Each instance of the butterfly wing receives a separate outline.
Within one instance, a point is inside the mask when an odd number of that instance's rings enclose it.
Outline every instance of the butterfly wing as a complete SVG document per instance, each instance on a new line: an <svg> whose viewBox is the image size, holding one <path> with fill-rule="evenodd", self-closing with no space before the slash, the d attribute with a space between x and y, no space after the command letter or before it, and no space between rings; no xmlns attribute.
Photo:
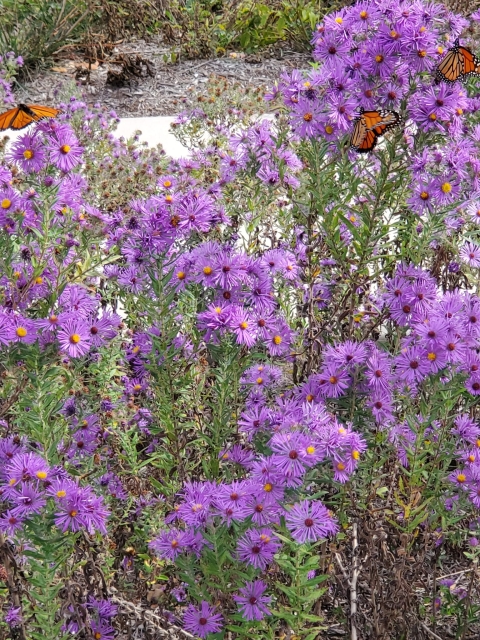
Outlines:
<svg viewBox="0 0 480 640"><path fill-rule="evenodd" d="M367 122L365 117L365 113L361 113L354 121L354 129L351 137L350 148L358 153L366 153L370 151L375 147L377 136L372 130L368 131Z"/></svg>
<svg viewBox="0 0 480 640"><path fill-rule="evenodd" d="M398 113L394 111L364 111L356 118L353 132L351 140L351 149L359 153L366 153L370 151L375 147L378 137L383 135L389 130L397 125L400 121L400 117Z"/></svg>
<svg viewBox="0 0 480 640"><path fill-rule="evenodd" d="M359 146L354 150L358 153L367 153L373 150L376 146L378 137L373 130L369 130L371 131L366 131L363 139Z"/></svg>
<svg viewBox="0 0 480 640"><path fill-rule="evenodd" d="M57 109L39 105L27 105L21 104L17 107L0 114L0 131L4 131L8 129L16 130L20 130L28 126L33 122L37 122L46 118L55 118L61 111Z"/></svg>
<svg viewBox="0 0 480 640"><path fill-rule="evenodd" d="M437 66L435 76L438 81L442 81L448 84L452 84L458 80L464 73L464 56L463 49L456 44L454 48L450 49Z"/></svg>
<svg viewBox="0 0 480 640"><path fill-rule="evenodd" d="M388 131L398 125L400 121L400 117L398 113L394 111L381 111L380 114L381 118L379 122L369 129L373 130L377 136L384 135Z"/></svg>
<svg viewBox="0 0 480 640"><path fill-rule="evenodd" d="M34 114L37 121L42 119L49 118L54 118L61 113L60 109L39 105L28 105L28 109Z"/></svg>
<svg viewBox="0 0 480 640"><path fill-rule="evenodd" d="M354 127L351 138L350 143L350 148L353 150L358 151L364 140L367 132L366 124L362 113L354 121Z"/></svg>
<svg viewBox="0 0 480 640"><path fill-rule="evenodd" d="M447 53L437 66L435 75L436 81L443 81L448 84L452 84L458 80L463 80L466 76L473 75L480 75L480 61L474 53L469 49L459 45L459 40L456 38L453 48L449 49Z"/></svg>
<svg viewBox="0 0 480 640"><path fill-rule="evenodd" d="M19 114L20 109L17 107L0 114L0 131L5 131L10 128L11 124L15 121Z"/></svg>
<svg viewBox="0 0 480 640"><path fill-rule="evenodd" d="M463 80L466 76L473 75L480 75L480 61L475 54L470 51L470 50L463 47L459 47L460 51L463 56L463 73L460 79Z"/></svg>

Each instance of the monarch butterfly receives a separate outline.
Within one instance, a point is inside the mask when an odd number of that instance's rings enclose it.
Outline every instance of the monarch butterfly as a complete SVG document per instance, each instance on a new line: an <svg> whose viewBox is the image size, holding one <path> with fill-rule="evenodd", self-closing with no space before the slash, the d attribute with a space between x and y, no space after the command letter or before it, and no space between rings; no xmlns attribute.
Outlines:
<svg viewBox="0 0 480 640"><path fill-rule="evenodd" d="M61 111L57 109L49 107L37 105L31 105L19 104L17 107L9 110L0 115L0 131L4 131L8 129L17 130L23 129L32 123L48 118L55 118Z"/></svg>
<svg viewBox="0 0 480 640"><path fill-rule="evenodd" d="M459 39L457 38L454 43L454 46L447 51L447 53L437 66L435 76L437 83L443 81L448 84L454 84L457 80L461 80L470 75L480 76L480 60L468 49L459 45Z"/></svg>
<svg viewBox="0 0 480 640"><path fill-rule="evenodd" d="M398 113L394 111L364 111L362 107L359 114L354 121L354 129L351 137L350 148L359 153L366 153L372 151L377 142L377 138L381 136L400 122L400 117Z"/></svg>

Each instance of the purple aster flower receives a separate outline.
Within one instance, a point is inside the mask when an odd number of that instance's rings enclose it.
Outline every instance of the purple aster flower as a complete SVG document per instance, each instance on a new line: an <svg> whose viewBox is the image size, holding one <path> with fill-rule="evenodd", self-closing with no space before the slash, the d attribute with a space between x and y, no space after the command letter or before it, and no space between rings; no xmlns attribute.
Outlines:
<svg viewBox="0 0 480 640"><path fill-rule="evenodd" d="M26 173L38 173L45 166L45 153L42 141L39 136L26 134L20 137L12 146L10 156Z"/></svg>
<svg viewBox="0 0 480 640"><path fill-rule="evenodd" d="M429 361L425 350L417 347L409 347L395 359L396 372L399 378L409 384L411 384L422 381L428 374L430 369Z"/></svg>
<svg viewBox="0 0 480 640"><path fill-rule="evenodd" d="M211 633L216 633L220 631L222 627L223 616L221 614L215 613L215 607L209 605L206 601L202 601L199 609L193 605L189 605L184 615L183 621L185 629L201 638L205 638Z"/></svg>
<svg viewBox="0 0 480 640"><path fill-rule="evenodd" d="M61 171L67 173L77 166L82 161L83 149L80 145L76 137L70 129L62 126L58 129L54 135L49 136L49 143L48 148L51 162Z"/></svg>
<svg viewBox="0 0 480 640"><path fill-rule="evenodd" d="M295 504L293 508L286 514L286 524L294 539L301 544L308 542L315 542L320 539L333 535L338 531L338 526L334 518L320 500L304 500L303 502Z"/></svg>
<svg viewBox="0 0 480 640"><path fill-rule="evenodd" d="M13 315L9 317L10 323L10 340L14 342L19 342L27 344L31 344L37 340L37 329L35 321L29 319L19 315Z"/></svg>
<svg viewBox="0 0 480 640"><path fill-rule="evenodd" d="M267 606L271 602L271 597L263 595L267 588L263 581L259 580L245 583L245 587L239 589L240 595L234 595L233 598L237 603L240 612L243 618L248 621L257 620L262 620L265 615L270 615L271 613Z"/></svg>
<svg viewBox="0 0 480 640"><path fill-rule="evenodd" d="M12 510L12 514L22 517L30 517L31 515L40 513L46 504L46 500L43 494L30 484L23 481L21 487L17 489L14 495L10 494L10 498L16 505Z"/></svg>
<svg viewBox="0 0 480 640"><path fill-rule="evenodd" d="M319 388L320 392L323 397L332 397L336 398L344 394L350 383L350 376L345 370L334 363L327 363L319 375Z"/></svg>
<svg viewBox="0 0 480 640"><path fill-rule="evenodd" d="M182 551L184 532L177 529L167 529L166 531L162 531L158 537L153 539L150 543L149 547L162 558L166 558L169 560L174 560Z"/></svg>
<svg viewBox="0 0 480 640"><path fill-rule="evenodd" d="M237 546L238 556L241 561L251 565L258 569L264 570L271 561L281 545L270 529L254 530L249 528L245 533L238 541Z"/></svg>
<svg viewBox="0 0 480 640"><path fill-rule="evenodd" d="M114 640L115 636L115 630L108 621L100 619L101 620L92 620L90 624L91 630L94 638L100 640Z"/></svg>
<svg viewBox="0 0 480 640"><path fill-rule="evenodd" d="M24 520L25 519L15 514L11 511L5 511L0 517L0 531L7 536L12 536L23 527Z"/></svg>
<svg viewBox="0 0 480 640"><path fill-rule="evenodd" d="M230 326L236 336L236 340L237 344L243 344L250 348L255 344L257 336L256 327L254 320L249 312L240 307L236 307L234 311L231 313L230 320Z"/></svg>
<svg viewBox="0 0 480 640"><path fill-rule="evenodd" d="M480 268L480 246L472 242L466 242L461 248L459 253L460 259L467 263L470 267L475 268Z"/></svg>
<svg viewBox="0 0 480 640"><path fill-rule="evenodd" d="M67 353L70 357L75 358L83 356L90 350L92 339L87 323L83 319L71 317L63 323L63 325L58 332L58 340L61 351Z"/></svg>
<svg viewBox="0 0 480 640"><path fill-rule="evenodd" d="M192 231L207 232L210 228L212 224L212 215L214 211L213 201L209 195L201 193L197 194L191 193L184 197L177 205L175 212L179 219L178 228L183 230L184 232L191 233Z"/></svg>
<svg viewBox="0 0 480 640"><path fill-rule="evenodd" d="M279 472L287 479L287 486L299 486L301 483L300 479L305 473L302 455L305 448L305 435L298 433L278 433L273 436L269 443L270 447L274 453L274 459Z"/></svg>
<svg viewBox="0 0 480 640"><path fill-rule="evenodd" d="M21 611L21 607L16 608L11 605L5 614L4 619L5 623L9 625L12 629L18 627L22 624L23 620Z"/></svg>
<svg viewBox="0 0 480 640"><path fill-rule="evenodd" d="M369 386L376 391L386 391L389 387L391 380L391 371L390 360L388 354L375 350L375 351L368 360L365 375Z"/></svg>

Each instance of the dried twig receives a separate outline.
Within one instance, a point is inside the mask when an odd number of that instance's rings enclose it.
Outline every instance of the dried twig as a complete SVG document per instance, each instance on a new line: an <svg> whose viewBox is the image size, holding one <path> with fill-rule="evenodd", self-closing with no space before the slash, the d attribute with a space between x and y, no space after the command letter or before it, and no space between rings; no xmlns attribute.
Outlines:
<svg viewBox="0 0 480 640"><path fill-rule="evenodd" d="M171 640L175 640L179 638L187 638L190 640L195 640L195 636L150 611L132 603L122 599L115 595L111 595L110 600L121 608L126 613L134 614L138 620L142 620L154 627L157 632L164 637L171 638ZM163 628L167 625L168 629Z"/></svg>
<svg viewBox="0 0 480 640"><path fill-rule="evenodd" d="M420 625L429 635L437 640L443 640L442 638L430 629L422 622L420 622Z"/></svg>
<svg viewBox="0 0 480 640"><path fill-rule="evenodd" d="M357 530L357 523L354 521L353 526L352 551L353 549L353 572L350 584L350 599L351 621L351 640L357 640L356 616L357 610L357 582L360 571L357 551L358 547Z"/></svg>

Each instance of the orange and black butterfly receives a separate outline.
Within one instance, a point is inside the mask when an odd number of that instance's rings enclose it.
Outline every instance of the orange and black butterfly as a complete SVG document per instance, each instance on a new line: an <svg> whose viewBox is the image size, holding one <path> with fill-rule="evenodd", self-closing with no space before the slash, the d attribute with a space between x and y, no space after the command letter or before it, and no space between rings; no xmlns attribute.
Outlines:
<svg viewBox="0 0 480 640"><path fill-rule="evenodd" d="M19 104L17 107L0 114L0 131L4 131L8 129L19 130L24 128L35 122L48 118L55 118L61 111L57 109L45 106L37 105L31 105Z"/></svg>
<svg viewBox="0 0 480 640"><path fill-rule="evenodd" d="M394 111L383 110L377 111L365 111L362 107L359 114L354 121L354 128L350 142L350 148L358 153L366 153L372 151L376 145L378 137L382 136L389 130L399 124L401 119L398 113Z"/></svg>
<svg viewBox="0 0 480 640"><path fill-rule="evenodd" d="M469 76L473 75L480 76L480 59L467 48L460 46L458 37L454 42L454 46L448 50L445 56L436 67L435 78L437 82L443 81L448 84L453 84L458 80L462 80Z"/></svg>

